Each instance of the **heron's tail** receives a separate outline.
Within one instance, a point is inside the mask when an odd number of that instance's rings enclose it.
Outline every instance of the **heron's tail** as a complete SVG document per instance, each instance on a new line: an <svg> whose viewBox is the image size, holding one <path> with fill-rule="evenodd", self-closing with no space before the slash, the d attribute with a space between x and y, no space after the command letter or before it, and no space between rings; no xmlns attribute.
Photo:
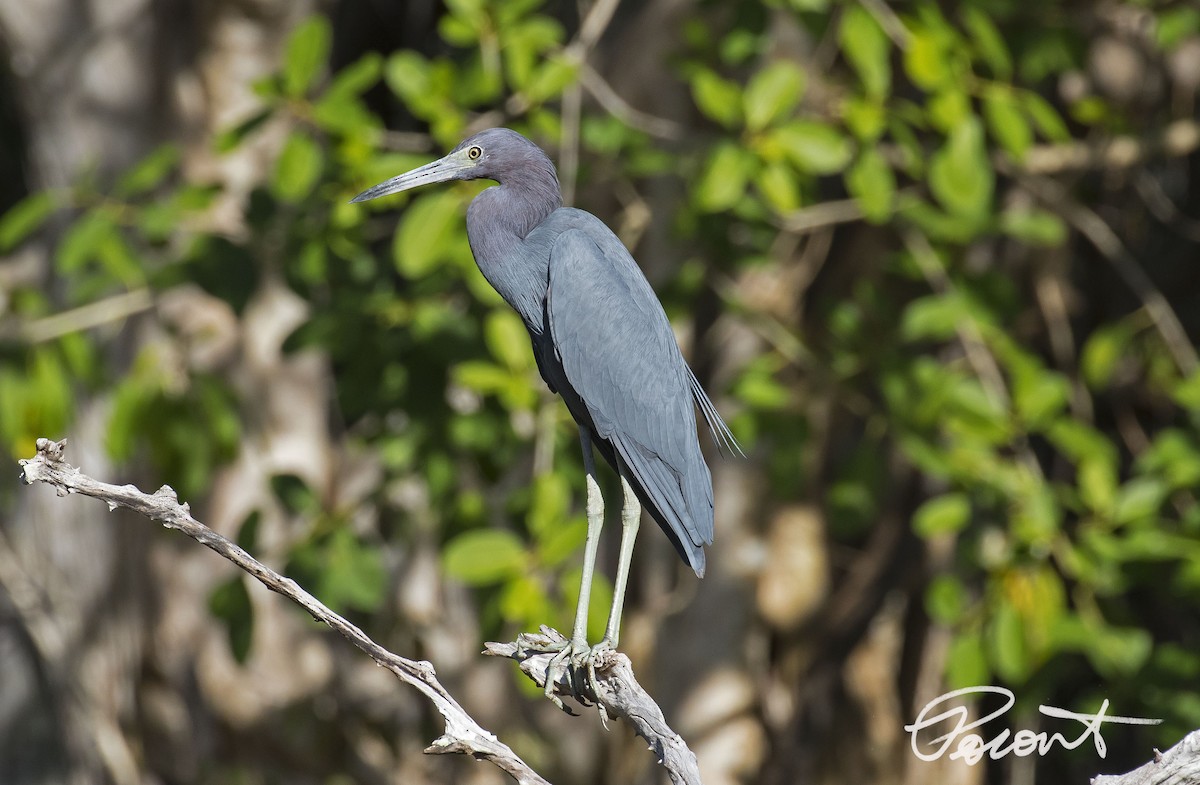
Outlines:
<svg viewBox="0 0 1200 785"><path fill-rule="evenodd" d="M681 472L668 465L658 455L645 453L637 444L629 445L621 443L616 445L622 461L629 470L631 484L643 506L664 531L681 557L701 577L705 576L706 560L703 546L713 542L713 498L710 472L697 445L694 457Z"/></svg>

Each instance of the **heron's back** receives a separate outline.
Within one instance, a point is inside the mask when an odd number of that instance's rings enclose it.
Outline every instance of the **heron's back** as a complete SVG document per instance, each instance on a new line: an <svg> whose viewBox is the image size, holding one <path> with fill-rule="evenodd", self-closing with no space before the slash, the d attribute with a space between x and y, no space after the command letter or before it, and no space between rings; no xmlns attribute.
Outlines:
<svg viewBox="0 0 1200 785"><path fill-rule="evenodd" d="M698 443L691 376L660 303L632 257L612 232L597 218L577 209L557 209L525 239L522 254L549 259L548 287L542 323L529 326L543 377L564 399L575 420L592 432L594 442L610 465L624 464L635 493L686 561L702 576L705 568L704 546L713 540L713 501L711 476Z"/></svg>

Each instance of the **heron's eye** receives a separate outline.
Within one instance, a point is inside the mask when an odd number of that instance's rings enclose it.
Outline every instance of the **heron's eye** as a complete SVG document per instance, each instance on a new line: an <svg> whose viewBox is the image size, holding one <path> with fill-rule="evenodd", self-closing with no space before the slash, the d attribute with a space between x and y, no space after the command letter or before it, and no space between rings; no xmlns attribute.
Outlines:
<svg viewBox="0 0 1200 785"><path fill-rule="evenodd" d="M482 154L481 148L477 146L471 146L468 151L468 157L472 160L476 160L480 158Z"/></svg>

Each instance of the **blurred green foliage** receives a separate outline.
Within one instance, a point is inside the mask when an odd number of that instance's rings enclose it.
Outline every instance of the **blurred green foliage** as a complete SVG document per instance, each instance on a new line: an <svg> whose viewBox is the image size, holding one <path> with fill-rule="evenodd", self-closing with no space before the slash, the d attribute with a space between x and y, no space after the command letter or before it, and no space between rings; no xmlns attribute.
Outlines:
<svg viewBox="0 0 1200 785"><path fill-rule="evenodd" d="M1090 311L1078 322L1079 356L1056 362L1037 316L1033 272L1016 265L970 263L972 251L1075 254L1083 246L1063 217L1032 202L1001 198L1010 185L996 166L1018 167L1033 147L1137 129L1141 119L1093 94L1066 105L1046 91L1051 79L1081 65L1082 41L1059 4L911 2L882 19L871 4L780 0L729 4L722 26L703 16L687 22L675 67L702 118L690 144L669 144L592 107L579 120L585 179L683 178L688 196L671 218L690 257L663 293L669 314L685 314L702 290L774 263L771 249L814 205L852 199L881 251L794 320L754 311L721 289L725 311L772 336L763 353L740 364L728 390L730 422L763 467L775 503L816 487L835 540L855 545L900 498L893 453L920 475L921 498L903 510L918 538L949 544L955 557L929 580L923 599L929 619L954 631L946 672L950 687L1003 682L1032 704L1050 701L1063 675L1085 669L1127 713L1167 718L1163 742L1200 725L1196 625L1170 626L1196 614L1200 583L1200 372L1180 365L1144 310ZM280 74L256 86L263 110L216 140L217 151L232 155L269 125L287 129L273 168L248 201L245 238L207 233L202 218L220 189L179 177L180 151L165 146L111 186L84 180L68 191L32 194L0 219L0 252L15 248L56 215L69 222L55 249L56 292L13 291L8 310L28 322L120 292L196 281L240 311L259 277L282 274L313 310L289 345L322 349L336 368L338 416L354 439L381 457L385 480L419 476L436 516L445 572L480 591L490 627L565 623L577 589L577 554L583 539L574 426L538 378L521 324L482 279L470 257L461 213L481 185L462 184L351 206L350 195L430 158L398 149L363 96L383 87L443 150L457 142L478 114L505 105L505 122L551 148L564 136L558 101L580 76L564 27L535 1L450 0L439 25L443 53L371 53L329 74L330 27L318 16L296 28ZM111 389L109 449L119 461L143 455L186 496L196 496L239 446L239 400L228 382L215 375L172 376L147 350L128 362L112 363L96 335L71 332L40 343L6 346L0 360L0 437L14 458L31 454L35 436L67 432L77 395ZM294 551L292 567L333 604L369 612L386 600L384 564L318 504L311 514L329 517ZM773 14L782 14L837 49L820 95L799 63L762 56ZM816 469L802 392L824 398L861 426ZM1200 27L1200 13L1178 5L1157 10L1157 44L1166 50ZM213 597L214 612L228 620L249 607L236 587ZM554 470L532 476L533 443L549 445ZM1130 445L1116 420L1139 417L1145 444ZM380 538L405 537L407 522L392 508L399 525Z"/></svg>

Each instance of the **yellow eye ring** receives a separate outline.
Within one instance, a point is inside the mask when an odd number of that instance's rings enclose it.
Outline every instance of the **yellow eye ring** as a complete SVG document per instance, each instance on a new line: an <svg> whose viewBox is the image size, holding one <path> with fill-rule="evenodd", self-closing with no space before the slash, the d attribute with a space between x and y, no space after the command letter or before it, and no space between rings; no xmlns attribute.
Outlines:
<svg viewBox="0 0 1200 785"><path fill-rule="evenodd" d="M482 154L481 148L477 146L472 146L467 152L469 159L476 160L480 158Z"/></svg>

